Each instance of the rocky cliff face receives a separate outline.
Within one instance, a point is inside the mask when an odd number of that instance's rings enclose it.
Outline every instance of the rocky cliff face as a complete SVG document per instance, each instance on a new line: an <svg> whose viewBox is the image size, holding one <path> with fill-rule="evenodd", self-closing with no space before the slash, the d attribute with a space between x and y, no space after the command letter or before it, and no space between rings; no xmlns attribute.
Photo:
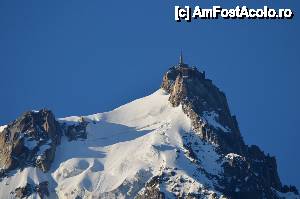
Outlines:
<svg viewBox="0 0 300 199"><path fill-rule="evenodd" d="M205 73L201 73L195 68L190 68L187 66L180 66L172 68L164 75L162 85L161 87L171 94L169 100L173 106L183 105L183 110L192 120L195 130L200 133L200 136L210 142L220 146L224 152L230 152L245 153L245 145L241 136L235 116L231 116L228 106L225 94L218 89L212 82L211 80L205 78ZM209 126L209 122L206 120L215 120L223 126Z"/></svg>
<svg viewBox="0 0 300 199"><path fill-rule="evenodd" d="M29 166L34 166L40 168L43 172L49 171L50 165L54 158L56 146L60 143L61 135L62 135L60 126L59 125L51 111L44 109L43 110L34 112L27 112L7 126L0 135L0 147L1 145L0 153L1 157L0 162L0 167L2 168L2 172L7 170L11 170L17 168L23 168Z"/></svg>
<svg viewBox="0 0 300 199"><path fill-rule="evenodd" d="M193 127L198 136L207 142L217 146L219 154L223 156L226 160L223 164L224 173L222 179L218 179L221 186L217 189L229 198L277 198L274 189L286 192L286 190L292 191L298 193L297 189L293 186L289 187L285 186L283 187L278 176L277 169L276 159L265 154L256 146L247 146L244 142L239 129L236 117L231 115L225 94L214 85L211 80L206 78L204 72L201 72L194 68L189 67L185 64L180 64L177 66L170 68L164 76L161 87L170 94L169 101L174 107L182 105L183 110L192 121ZM193 153L194 148L189 146L189 150Z"/></svg>
<svg viewBox="0 0 300 199"><path fill-rule="evenodd" d="M21 116L6 126L0 134L0 164L1 172L0 181L5 177L9 177L9 172L16 169L23 169L29 167L34 167L38 168L43 172L48 172L55 157L56 147L60 144L62 135L64 135L71 141L80 138L86 139L86 129L87 122L83 121L70 125L63 123L61 124L56 121L55 117L51 111L46 109L43 109L39 111L32 111L26 112ZM14 198L26 198L31 196L32 194L37 193L40 198L45 198L49 196L48 181L44 181L37 184L31 181L24 186L16 187L11 193Z"/></svg>
<svg viewBox="0 0 300 199"><path fill-rule="evenodd" d="M55 156L56 146L60 144L61 136L64 135L71 141L79 138L86 139L86 129L87 123L83 120L75 124L67 124L63 123L61 124L56 121L55 117L51 111L46 109L43 109L39 111L30 111L25 113L7 126L0 135L0 166L2 175L4 175L7 171L18 168L22 168L30 166L36 167L40 169L44 172L48 171Z"/></svg>

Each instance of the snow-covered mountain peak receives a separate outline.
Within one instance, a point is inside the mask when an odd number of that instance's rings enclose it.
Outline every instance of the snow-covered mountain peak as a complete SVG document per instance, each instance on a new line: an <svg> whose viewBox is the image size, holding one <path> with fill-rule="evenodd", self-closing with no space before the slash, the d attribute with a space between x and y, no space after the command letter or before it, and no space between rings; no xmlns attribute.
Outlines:
<svg viewBox="0 0 300 199"><path fill-rule="evenodd" d="M164 76L161 88L152 94L124 105L109 112L99 113L86 116L73 116L56 119L51 111L44 109L40 111L31 111L24 114L19 118L6 126L0 127L1 167L0 193L2 198L135 198L139 199L158 198L275 198L285 197L300 198L296 188L292 186L282 186L277 173L276 158L265 155L257 146L250 146L245 145L235 117L231 115L225 95L206 77L204 72L200 72L195 68L191 68L186 64L181 63L171 68Z"/></svg>

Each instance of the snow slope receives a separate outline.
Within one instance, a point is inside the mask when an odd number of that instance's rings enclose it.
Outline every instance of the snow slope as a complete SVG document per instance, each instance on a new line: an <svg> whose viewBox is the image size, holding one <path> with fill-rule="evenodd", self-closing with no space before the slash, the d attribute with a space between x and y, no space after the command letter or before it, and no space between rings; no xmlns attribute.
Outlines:
<svg viewBox="0 0 300 199"><path fill-rule="evenodd" d="M151 95L134 101L109 112L96 114L82 117L89 122L87 128L88 136L87 140L68 141L64 136L61 143L57 148L55 159L51 166L50 172L46 173L39 172L36 168L27 168L22 171L15 171L11 173L11 177L7 178L0 183L0 191L3 198L13 198L10 192L19 186L23 185L32 180L37 184L48 178L49 184L50 198L74 198L78 196L85 198L97 197L106 198L133 198L144 187L146 182L156 175L160 175L164 172L169 172L176 167L176 175L172 174L172 182L162 187L168 197L174 197L170 193L174 185L183 179L190 181L177 193L198 191L200 187L207 186L212 187L212 182L204 175L192 176L197 173L197 168L191 163L192 159L187 155L187 151L184 147L184 141L183 134L191 134L191 123L189 119L182 111L181 107L172 107L168 101L168 95L161 89ZM204 164L208 171L216 176L221 170L220 165L216 162L219 158L210 144L203 147L201 152L206 152L203 157L207 158ZM80 121L80 115L59 119L60 122L73 123ZM32 198L39 197L32 194Z"/></svg>
<svg viewBox="0 0 300 199"><path fill-rule="evenodd" d="M122 106L110 112L100 113L82 117L89 122L87 127L88 137L82 140L68 141L64 136L61 143L57 148L55 158L48 173L43 173L37 169L30 167L20 171L13 171L10 175L0 182L0 188L1 198L15 198L11 193L16 187L24 186L28 181L37 184L46 180L49 182L50 198L86 198L131 198L144 191L145 183L155 176L165 176L161 188L167 198L175 198L174 194L178 196L194 192L203 193L203 199L214 193L219 197L223 196L212 188L217 185L217 180L222 172L222 159L215 151L215 147L202 141L192 130L191 121L183 112L181 106L172 107L168 100L169 96L161 89L152 94ZM75 123L81 121L82 115L58 119L62 123ZM186 146L191 143L197 157L197 162ZM39 195L31 195L30 198L39 198ZM212 119L214 125L221 129Z"/></svg>
<svg viewBox="0 0 300 199"><path fill-rule="evenodd" d="M82 196L89 197L93 195L104 197L133 197L144 185L152 176L160 175L163 170L167 168L178 168L178 172L181 177L194 181L194 185L186 189L196 189L191 191L197 191L202 184L196 182L192 175L197 171L190 163L190 160L182 153L177 152L184 151L182 133L191 132L191 123L189 119L182 111L181 106L173 108L168 101L168 96L163 90L159 90L151 95L134 101L109 112L96 114L84 117L84 119L90 122L87 128L88 136L88 140L73 142L65 142L58 147L57 155L54 164L55 170L52 175L57 184L56 190L60 197L72 198L72 193ZM204 164L213 163L207 166L215 175L222 171L220 165L214 165L218 157L213 149L202 149L208 152L207 158L212 159ZM74 116L60 119L61 122L78 122L80 117ZM199 176L208 182L211 182L204 176ZM167 193L170 187L165 187Z"/></svg>

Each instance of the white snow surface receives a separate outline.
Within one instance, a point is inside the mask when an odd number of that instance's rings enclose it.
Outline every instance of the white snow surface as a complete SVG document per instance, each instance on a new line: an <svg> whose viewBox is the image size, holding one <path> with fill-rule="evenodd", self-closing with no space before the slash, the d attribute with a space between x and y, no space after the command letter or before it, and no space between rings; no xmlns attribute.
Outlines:
<svg viewBox="0 0 300 199"><path fill-rule="evenodd" d="M0 126L0 133L8 126L6 125L2 125L4 126Z"/></svg>
<svg viewBox="0 0 300 199"><path fill-rule="evenodd" d="M182 134L191 132L191 121L183 112L181 106L176 107L172 107L168 100L169 96L163 90L159 90L151 95L134 101L118 108L110 112L96 114L82 117L87 121L91 123L87 126L88 139L83 141L70 142L64 141L57 149L55 161L53 165L56 169L52 174L53 179L57 184L56 191L59 197L64 198L71 198L75 195L88 198L94 196L105 198L113 198L117 197L121 198L134 196L152 176L159 175L167 168L178 168L177 174L181 177L187 179L194 179L193 174L196 173L196 169L191 162L183 153L178 154L175 149L184 150L183 145ZM193 186L186 185L181 191L194 191L204 186L200 183L206 183L212 185L210 181L203 174L200 178L204 181L201 182L193 180ZM80 121L81 117L75 116L60 119L61 122L73 123ZM164 187L166 192L171 191L171 187ZM215 171L213 166L211 170ZM130 185L130 188L124 185Z"/></svg>
<svg viewBox="0 0 300 199"><path fill-rule="evenodd" d="M236 158L241 158L243 157L239 155L234 153L229 153L224 157L231 160L232 160Z"/></svg>
<svg viewBox="0 0 300 199"><path fill-rule="evenodd" d="M216 111L210 111L212 112L205 111L203 114L203 116L206 122L207 123L212 126L216 129L220 129L224 132L230 132L230 129L227 127L225 127L222 125L217 121L219 117L218 113L214 112Z"/></svg>
<svg viewBox="0 0 300 199"><path fill-rule="evenodd" d="M201 169L217 177L222 171L219 155L215 151L214 146L203 142L192 131L191 121L183 112L181 106L172 107L168 100L169 96L161 89L152 94L124 105L112 111L85 116L73 116L59 119L60 122L75 123L83 119L89 122L87 129L87 140L68 141L63 135L61 143L56 150L54 161L49 172L43 173L39 169L30 167L20 171L14 171L0 182L0 188L1 198L15 198L11 193L15 188L23 186L28 182L37 184L46 180L49 182L50 198L64 198L69 199L78 197L83 198L132 198L139 192L152 177L164 173L171 176L171 183L162 186L161 191L165 192L167 198L174 198L170 191L179 196L189 192L204 192L208 198L210 193L215 193L222 198L221 194L213 189L213 185L217 183L214 179L208 179L206 175L198 170L200 166L193 163L193 158L188 155L188 151L184 146L184 141L193 141L192 147L197 149L196 155L201 162ZM29 198L39 198L38 194L33 194ZM28 143L28 147L33 147L35 143ZM171 171L175 171L174 175L170 175ZM46 146L40 151L46 151ZM179 183L181 188L177 189Z"/></svg>

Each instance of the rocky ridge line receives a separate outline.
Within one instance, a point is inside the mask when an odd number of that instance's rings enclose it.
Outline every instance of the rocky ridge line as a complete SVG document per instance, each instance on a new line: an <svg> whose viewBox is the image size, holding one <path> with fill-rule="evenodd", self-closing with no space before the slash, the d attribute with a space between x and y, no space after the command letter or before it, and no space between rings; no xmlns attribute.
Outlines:
<svg viewBox="0 0 300 199"><path fill-rule="evenodd" d="M265 198L279 198L274 191L274 189L281 192L293 192L298 194L298 190L293 186L282 186L277 171L277 166L275 157L271 157L263 152L256 146L247 146L244 142L239 129L236 117L231 115L225 94L214 85L211 80L205 77L205 72L198 71L196 67L190 67L182 62L177 65L170 68L164 76L161 88L170 94L169 100L173 107L181 105L184 112L191 120L194 130L201 139L213 145L217 146L219 154L226 158L227 157L229 161L224 162L223 167L224 170L223 179L218 182L224 188L216 187L217 190L223 193L229 198ZM187 149L193 153L193 147Z"/></svg>

